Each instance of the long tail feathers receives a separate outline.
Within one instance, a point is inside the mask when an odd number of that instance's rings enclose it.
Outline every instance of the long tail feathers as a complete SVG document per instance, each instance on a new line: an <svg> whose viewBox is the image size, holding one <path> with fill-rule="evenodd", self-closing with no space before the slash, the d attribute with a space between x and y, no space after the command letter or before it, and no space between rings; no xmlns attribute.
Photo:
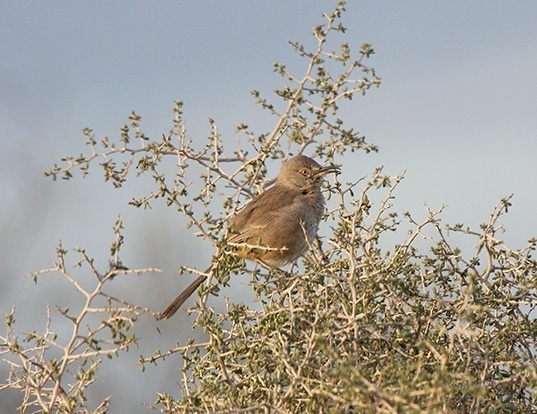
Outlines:
<svg viewBox="0 0 537 414"><path fill-rule="evenodd" d="M184 303L198 288L207 278L206 274L201 275L188 286L168 307L160 316L160 320L166 320L173 316L177 311ZM205 273L209 273L212 267L212 266L207 269Z"/></svg>

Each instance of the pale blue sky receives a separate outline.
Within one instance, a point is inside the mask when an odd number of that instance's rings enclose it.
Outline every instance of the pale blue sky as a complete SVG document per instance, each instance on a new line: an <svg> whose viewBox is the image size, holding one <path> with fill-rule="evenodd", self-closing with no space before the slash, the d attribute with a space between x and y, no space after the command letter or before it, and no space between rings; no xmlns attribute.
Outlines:
<svg viewBox="0 0 537 414"><path fill-rule="evenodd" d="M132 278L124 287L146 305L158 309L171 298L169 291L183 285L176 281L175 271L180 263L181 239L191 234L175 211L159 209L141 213L126 205L133 193L140 194L144 190L134 186L118 192L103 184L98 169L88 179L53 183L42 174L63 156L77 154L84 150L82 128L93 128L97 137L116 136L132 109L143 116L143 127L148 135L158 136L171 127L173 100L184 100L186 124L192 137L203 141L210 130L207 120L214 117L226 142L235 142L235 126L243 122L260 132L271 128L271 120L255 106L249 92L256 88L268 93L281 83L272 72L273 61L297 65L287 40L309 41L311 27L321 22L321 12L332 9L331 1L230 1L192 2L180 1L50 2L5 0L0 6L0 193L0 218L2 273L0 285L0 311L5 314L13 303L19 305L21 329L39 329L34 315L43 313L45 303L58 304L66 297L59 283L56 290L43 294L46 284L35 287L24 275L49 265L57 242L62 238L65 247L86 246L105 266L114 218L121 212L127 228L127 253L137 265L161 266L167 273L158 277L158 288L147 278ZM397 206L423 217L425 203L435 209L447 203L446 222L461 222L474 226L486 220L492 208L501 197L514 192L513 208L506 219L506 240L518 248L537 232L536 211L537 101L537 2L477 1L355 1L350 4L343 23L349 28L346 39L356 52L363 41L373 44L376 53L370 62L382 79L382 86L344 108L343 116L381 150L377 155L358 154L343 162L346 179L368 175L381 164L389 174L408 173L398 192ZM131 401L134 411L153 400L155 390L174 392L175 360L168 367L142 375L156 387L134 384L139 400ZM160 337L153 329L144 351L175 343L178 329L167 326ZM199 262L188 264L203 266L212 254L202 243L190 247ZM118 403L133 393L119 390L111 412L122 412ZM137 373L132 361L122 359L123 369Z"/></svg>

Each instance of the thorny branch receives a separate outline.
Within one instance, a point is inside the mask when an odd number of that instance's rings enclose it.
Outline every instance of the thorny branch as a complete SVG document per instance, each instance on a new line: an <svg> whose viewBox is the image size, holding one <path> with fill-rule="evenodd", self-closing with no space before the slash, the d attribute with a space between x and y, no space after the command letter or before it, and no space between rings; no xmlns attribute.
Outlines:
<svg viewBox="0 0 537 414"><path fill-rule="evenodd" d="M314 47L310 49L297 42L290 43L299 56L307 61L305 73L295 74L278 62L273 69L283 77L285 84L275 91L279 101L272 102L257 91L252 92L257 103L276 119L269 132L256 133L243 123L236 129L246 140L230 153L214 121L210 120L210 133L205 141L189 137L182 115L182 102L176 102L172 131L155 140L142 133L139 116L133 112L116 143L106 137L98 142L90 129L83 130L90 153L65 159L46 174L70 180L74 169L88 175L90 166L100 162L106 180L120 188L130 174L151 176L155 186L130 204L145 208L161 199L187 217L198 233L215 245L214 276L200 291L201 300L192 310L195 327L207 336L200 342L191 341L140 359L142 368L178 354L183 358L181 394L174 396L159 392L154 408L162 412L263 412L267 413L368 412L387 413L410 412L528 412L536 407L537 371L536 356L537 262L532 258L537 242L532 238L522 249L512 249L500 237L502 216L510 205L510 196L502 200L480 230L441 224L441 210L427 209L425 219L394 211L393 201L403 176L388 176L378 169L370 177L325 188L331 199L323 231L331 235L319 240L303 260L286 272L270 272L258 267L249 269L225 252L224 227L241 204L268 185L268 163L308 150L321 160L334 163L345 152L378 150L337 116L343 103L381 83L374 70L364 62L375 52L365 43L356 57L345 42L336 51L328 50L329 40L346 32L339 21L346 5L342 1L333 13L324 15L324 24L313 28ZM81 262L95 277L94 290L85 290L66 265L66 251L60 245L55 266L34 276L55 272L61 274L82 296L81 312L57 308L73 327L70 338L59 338L50 329L51 314L43 334L29 333L24 347L13 329L14 311L6 316L7 335L0 337L0 353L10 367L10 378L0 387L21 389L25 396L20 410L40 407L43 412L90 412L84 393L92 383L102 356L112 356L137 342L130 330L139 314L148 311L105 293L105 287L117 277L156 269L129 270L120 262L121 224L117 222L109 270L100 273L89 255L80 248ZM207 298L238 271L249 273L255 298L254 307L233 299L226 301L226 310L217 313ZM464 235L469 246L455 246L449 236L455 232ZM91 316L99 316L100 321L84 330L84 322ZM109 400L102 400L92 412L106 412ZM181 270L201 273L184 265ZM223 206L216 215L211 206ZM50 356L51 351L60 351L60 357Z"/></svg>

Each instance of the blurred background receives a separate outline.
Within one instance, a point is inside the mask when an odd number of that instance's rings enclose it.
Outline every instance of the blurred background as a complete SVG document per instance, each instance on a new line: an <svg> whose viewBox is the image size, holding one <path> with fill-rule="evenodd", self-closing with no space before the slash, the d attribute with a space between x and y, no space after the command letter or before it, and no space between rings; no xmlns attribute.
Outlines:
<svg viewBox="0 0 537 414"><path fill-rule="evenodd" d="M54 182L42 174L65 156L87 151L81 129L93 128L96 138L115 138L133 110L142 116L142 130L155 139L172 128L173 100L183 100L188 134L201 147L210 133L209 117L216 121L225 144L236 145L236 126L243 122L259 133L272 129L274 121L255 104L249 92L256 88L268 96L283 80L271 71L273 62L303 67L287 41L310 43L311 27L322 23L321 12L331 12L336 3L323 1L145 2L140 1L50 2L4 0L0 6L0 203L0 309L2 316L17 306L17 329L24 331L43 330L47 305L76 306L81 297L57 275L47 274L36 287L27 274L51 266L59 240L68 251L77 246L85 248L102 271L107 267L114 220L120 213L126 227L123 260L129 267L159 267L165 272L124 277L114 285L125 298L155 310L162 310L193 277L176 273L181 264L206 268L212 253L209 244L194 237L177 211L157 204L150 210L138 210L127 205L129 200L148 191L149 181L131 179L124 188L116 190L102 180L102 172L93 165L87 178ZM494 205L503 197L514 192L513 206L503 221L507 229L504 239L514 248L521 248L529 238L537 235L536 209L537 101L537 3L488 0L442 2L352 1L342 21L349 28L345 38L356 53L363 42L372 43L376 53L368 62L382 79L382 86L342 107L341 117L381 148L379 154L348 154L343 160L343 182L370 175L380 165L388 175L406 172L406 177L396 194L396 209L409 211L418 219L426 217L425 204L435 210L446 203L443 222L476 227L487 220ZM111 413L140 412L163 391L178 395L180 358L172 358L141 373L136 363L140 355L150 356L156 348L164 350L194 335L189 317L181 311L171 322L158 323L148 317L141 323L140 347L103 365L89 397L99 399L111 394ZM17 392L0 392L0 407L13 413L21 398ZM246 277L234 283L234 292L249 295ZM7 375L6 366L0 363L2 382ZM232 296L229 289L223 291L222 296ZM277 166L268 175L277 175Z"/></svg>

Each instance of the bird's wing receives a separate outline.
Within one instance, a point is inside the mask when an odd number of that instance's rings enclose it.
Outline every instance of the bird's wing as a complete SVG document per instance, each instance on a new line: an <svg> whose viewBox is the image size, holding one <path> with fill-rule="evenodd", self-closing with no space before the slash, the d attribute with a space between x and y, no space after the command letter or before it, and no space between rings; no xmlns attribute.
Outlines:
<svg viewBox="0 0 537 414"><path fill-rule="evenodd" d="M240 243L248 240L259 239L263 231L267 226L274 225L276 220L282 217L281 211L291 207L299 193L280 188L272 187L247 204L232 221L231 232L228 240L233 243Z"/></svg>

